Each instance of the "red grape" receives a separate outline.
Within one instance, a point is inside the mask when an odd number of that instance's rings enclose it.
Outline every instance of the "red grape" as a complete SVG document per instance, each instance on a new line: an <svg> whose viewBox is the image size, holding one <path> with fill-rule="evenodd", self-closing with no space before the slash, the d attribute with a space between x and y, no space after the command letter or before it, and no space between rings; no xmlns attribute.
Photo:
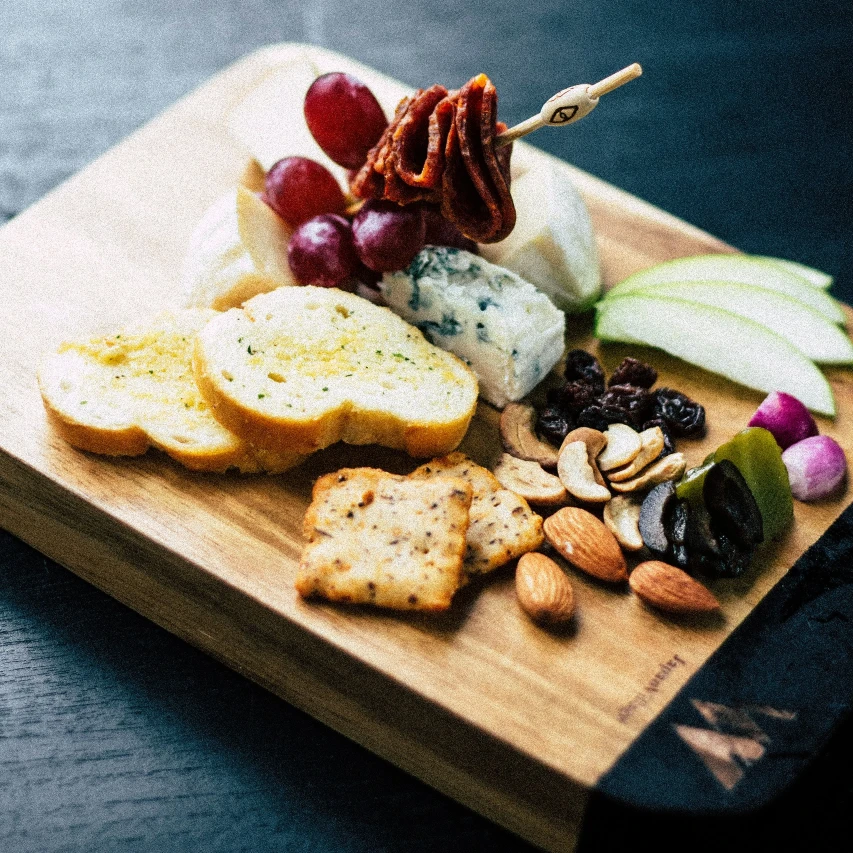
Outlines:
<svg viewBox="0 0 853 853"><path fill-rule="evenodd" d="M353 239L358 256L367 267L379 272L394 271L406 268L424 244L425 226L421 205L401 206L389 201L367 200L355 216L352 226Z"/></svg>
<svg viewBox="0 0 853 853"><path fill-rule="evenodd" d="M423 204L423 214L426 225L425 243L429 245L447 246L466 250L477 254L477 246L474 241L462 234L456 225L445 218L437 207L427 204Z"/></svg>
<svg viewBox="0 0 853 853"><path fill-rule="evenodd" d="M336 163L348 169L357 169L363 165L369 151L378 140L388 123L381 106L367 86L351 75L340 72L332 72L318 77L307 91L304 104L304 115L310 132L322 150Z"/></svg>
<svg viewBox="0 0 853 853"><path fill-rule="evenodd" d="M292 235L288 245L288 259L292 273L300 284L333 287L348 283L358 263L358 259L353 244L353 236L350 224L342 215L323 214L314 217L299 225Z"/></svg>
<svg viewBox="0 0 853 853"><path fill-rule="evenodd" d="M292 228L313 217L324 213L343 214L346 205L345 197L335 177L321 164L304 157L292 156L281 159L272 166L266 176L263 200Z"/></svg>
<svg viewBox="0 0 853 853"><path fill-rule="evenodd" d="M368 267L359 259L353 272L353 277L359 282L368 286L375 288L382 279L382 273L374 270Z"/></svg>

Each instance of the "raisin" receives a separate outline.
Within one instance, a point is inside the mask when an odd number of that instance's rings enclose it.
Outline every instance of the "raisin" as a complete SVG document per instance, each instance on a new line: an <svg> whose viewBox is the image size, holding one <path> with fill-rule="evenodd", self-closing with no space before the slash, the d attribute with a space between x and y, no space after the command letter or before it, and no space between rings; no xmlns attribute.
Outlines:
<svg viewBox="0 0 853 853"><path fill-rule="evenodd" d="M611 424L618 423L632 425L629 413L623 408L594 404L583 409L577 417L577 425L589 427L604 432Z"/></svg>
<svg viewBox="0 0 853 853"><path fill-rule="evenodd" d="M605 382L605 374L598 360L592 354L580 349L570 350L566 357L565 378L569 381L581 381L593 387L600 393L604 392Z"/></svg>
<svg viewBox="0 0 853 853"><path fill-rule="evenodd" d="M601 407L624 410L629 420L623 422L638 428L652 413L654 400L647 389L633 385L626 384L612 386L601 396L600 403Z"/></svg>
<svg viewBox="0 0 853 853"><path fill-rule="evenodd" d="M600 406L594 405L582 410L578 416L577 422L578 426L588 427L603 432L604 432L610 424L604 416Z"/></svg>
<svg viewBox="0 0 853 853"><path fill-rule="evenodd" d="M546 407L538 414L536 427L542 437L559 447L573 427L571 420L562 410L554 407Z"/></svg>
<svg viewBox="0 0 853 853"><path fill-rule="evenodd" d="M655 416L662 419L669 427L674 436L699 436L704 433L705 425L705 411L703 407L680 392L666 388L660 388L652 394Z"/></svg>
<svg viewBox="0 0 853 853"><path fill-rule="evenodd" d="M599 392L585 381L568 381L560 388L555 396L557 406L567 412L577 414L585 408L598 402Z"/></svg>
<svg viewBox="0 0 853 853"><path fill-rule="evenodd" d="M657 381L657 372L652 366L631 357L625 357L609 379L609 386L626 384L649 389Z"/></svg>
<svg viewBox="0 0 853 853"><path fill-rule="evenodd" d="M659 427L663 435L664 446L662 451L658 459L675 452L675 442L669 427L666 422L659 418L654 418L643 423L640 431L655 427Z"/></svg>

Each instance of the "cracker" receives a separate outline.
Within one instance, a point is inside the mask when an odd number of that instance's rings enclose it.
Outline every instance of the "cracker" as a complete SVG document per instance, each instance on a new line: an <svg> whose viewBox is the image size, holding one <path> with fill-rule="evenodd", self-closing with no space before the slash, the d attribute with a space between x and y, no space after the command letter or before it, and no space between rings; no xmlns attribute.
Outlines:
<svg viewBox="0 0 853 853"><path fill-rule="evenodd" d="M335 601L369 604L403 610L445 610L462 581L462 570L472 493L471 484L456 477L443 477L425 481L394 475L372 468L343 469L320 478L315 485L311 503L304 519L304 533L308 541L301 562L295 588L303 597L318 596Z"/></svg>
<svg viewBox="0 0 853 853"><path fill-rule="evenodd" d="M504 488L489 470L477 464L459 451L434 460L417 468L410 476L415 479L460 478L470 483L473 491L464 564L464 571L470 575L487 573L540 546L544 538L541 516L533 512L525 499Z"/></svg>

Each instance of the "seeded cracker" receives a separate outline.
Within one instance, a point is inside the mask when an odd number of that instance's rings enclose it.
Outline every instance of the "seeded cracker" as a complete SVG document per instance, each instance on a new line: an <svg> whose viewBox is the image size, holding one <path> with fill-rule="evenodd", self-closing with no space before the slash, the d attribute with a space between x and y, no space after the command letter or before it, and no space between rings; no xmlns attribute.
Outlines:
<svg viewBox="0 0 853 853"><path fill-rule="evenodd" d="M444 457L432 460L416 469L410 476L415 479L440 479L444 477L462 478L471 484L473 490L464 567L465 572L470 575L487 573L540 546L543 540L542 518L531 510L525 499L504 488L489 470L475 463L462 453L455 452Z"/></svg>
<svg viewBox="0 0 853 853"><path fill-rule="evenodd" d="M417 480L386 473L376 468L343 469L320 478L314 486L312 502L304 519L304 534L308 542L301 561L295 589L304 597L317 596L336 601L372 604L396 609L441 611L447 608L461 581L472 492L470 483L454 477Z"/></svg>

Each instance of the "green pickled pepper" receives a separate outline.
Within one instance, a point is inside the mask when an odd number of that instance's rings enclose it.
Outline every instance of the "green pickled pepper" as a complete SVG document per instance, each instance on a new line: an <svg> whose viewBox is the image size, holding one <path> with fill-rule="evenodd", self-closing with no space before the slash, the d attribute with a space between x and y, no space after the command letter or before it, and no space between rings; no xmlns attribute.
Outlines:
<svg viewBox="0 0 853 853"><path fill-rule="evenodd" d="M793 520L793 500L786 468L782 460L781 449L770 432L760 427L750 427L740 432L729 441L721 445L698 467L688 471L677 486L676 496L692 501L701 501L705 475L714 462L729 460L739 469L755 498L761 513L765 541L771 541L780 536Z"/></svg>
<svg viewBox="0 0 853 853"><path fill-rule="evenodd" d="M676 486L676 497L679 499L686 499L692 504L697 505L703 503L703 489L705 476L714 463L712 452L700 466L688 470Z"/></svg>

